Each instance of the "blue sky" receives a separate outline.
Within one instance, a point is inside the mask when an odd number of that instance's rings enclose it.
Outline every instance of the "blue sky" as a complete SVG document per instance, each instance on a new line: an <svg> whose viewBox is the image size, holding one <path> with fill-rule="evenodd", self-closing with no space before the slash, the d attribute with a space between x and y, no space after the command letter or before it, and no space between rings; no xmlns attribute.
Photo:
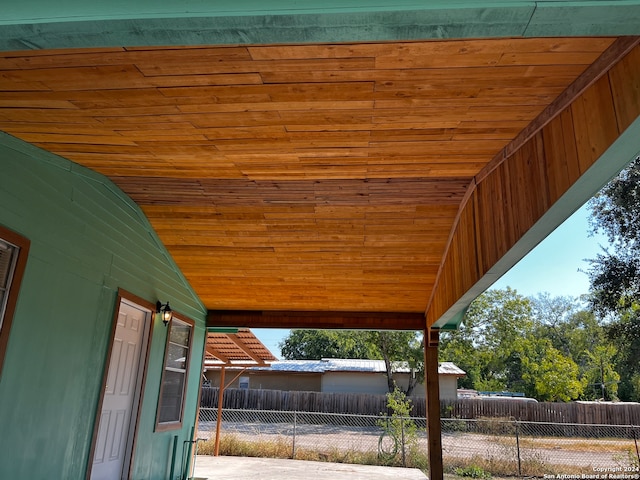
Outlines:
<svg viewBox="0 0 640 480"><path fill-rule="evenodd" d="M552 296L571 296L575 297L588 292L589 284L587 275L579 270L586 270L588 266L586 259L594 258L601 250L600 245L607 245L606 239L603 235L589 236L588 218L589 214L587 207L583 206L553 232L491 287L501 289L508 286L525 296L535 296L539 293L547 292ZM285 329L251 329L254 333L275 356L280 357L280 349L278 345L290 332Z"/></svg>
<svg viewBox="0 0 640 480"><path fill-rule="evenodd" d="M595 258L597 254L601 252L601 245L605 246L609 243L604 235L590 236L588 223L589 211L585 205L571 216L508 272L491 287L494 288L505 288L509 286L517 290L523 296L534 296L545 291L554 296L578 296L588 292L589 284L587 275L579 270L586 270L589 264L586 259Z"/></svg>

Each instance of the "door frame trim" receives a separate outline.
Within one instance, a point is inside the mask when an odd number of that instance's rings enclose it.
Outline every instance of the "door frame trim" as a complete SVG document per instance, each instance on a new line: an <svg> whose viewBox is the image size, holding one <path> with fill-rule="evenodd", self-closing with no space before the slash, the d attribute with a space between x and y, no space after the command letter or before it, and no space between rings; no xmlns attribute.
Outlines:
<svg viewBox="0 0 640 480"><path fill-rule="evenodd" d="M140 392L136 395L137 399L136 418L133 428L133 438L131 442L131 452L127 452L129 465L127 478L131 478L135 450L137 442L138 433L149 362L150 349L152 341L155 305L154 304L123 289L118 289L118 293L113 313L111 327L109 335L109 342L103 370L101 386L94 421L90 452L86 470L85 480L90 480L91 476L101 414L109 369L120 306L125 300L151 312L150 321L148 328L148 332L145 339L143 333L143 347L146 342L146 346L141 353L144 353L144 359L139 366L139 370L142 374L139 383Z"/></svg>

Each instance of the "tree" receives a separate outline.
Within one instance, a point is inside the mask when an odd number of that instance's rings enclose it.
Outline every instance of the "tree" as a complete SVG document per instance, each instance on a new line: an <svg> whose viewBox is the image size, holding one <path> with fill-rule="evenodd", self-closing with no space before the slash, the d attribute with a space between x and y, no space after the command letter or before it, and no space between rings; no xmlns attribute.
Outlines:
<svg viewBox="0 0 640 480"><path fill-rule="evenodd" d="M588 272L591 285L591 302L596 311L604 315L623 311L633 306L640 297L640 216L640 157L637 157L632 163L615 177L588 202L591 211L590 224L592 233L601 232L606 233L613 252L606 249L594 259L589 260L591 265Z"/></svg>
<svg viewBox="0 0 640 480"><path fill-rule="evenodd" d="M533 328L530 300L518 294L515 290L508 288L504 290L488 290L471 303L468 309L458 332L444 333L440 355L441 361L451 361L467 372L468 381L460 384L480 390L503 390L517 387L521 381L520 360L513 347L519 338L529 335Z"/></svg>
<svg viewBox="0 0 640 480"><path fill-rule="evenodd" d="M482 362L474 344L473 329L465 317L458 330L446 332L443 332L440 337L439 356L439 361L449 361L454 363L466 373L465 377L458 379L458 387L470 389L477 388L478 380L481 378Z"/></svg>
<svg viewBox="0 0 640 480"><path fill-rule="evenodd" d="M620 375L614 370L614 359L618 349L609 343L608 345L598 345L593 350L585 352L588 359L588 367L585 373L585 378L595 389L595 396L604 400L617 400L618 384L620 380Z"/></svg>
<svg viewBox="0 0 640 480"><path fill-rule="evenodd" d="M591 213L590 223L592 232L602 232L607 235L611 250L605 249L594 259L589 260L590 300L593 309L601 318L608 319L609 323L606 328L607 334L617 348L615 359L621 376L619 392L620 398L624 400L640 400L640 366L637 361L640 350L640 156L633 161L588 202Z"/></svg>
<svg viewBox="0 0 640 480"><path fill-rule="evenodd" d="M380 358L377 348L370 343L368 332L352 330L339 331L335 330L292 330L288 336L279 344L283 358L290 360L294 359L317 360L324 358L351 358L355 359L370 358Z"/></svg>
<svg viewBox="0 0 640 480"><path fill-rule="evenodd" d="M385 363L388 388L389 393L392 393L398 386L406 396L410 396L417 384L424 381L424 345L422 335L418 336L416 332L406 331L373 331L368 333L370 334L370 342L377 347L381 356ZM409 368L409 379L406 388L396 385L393 379L393 373L400 366Z"/></svg>
<svg viewBox="0 0 640 480"><path fill-rule="evenodd" d="M617 349L611 340L607 337L605 329L598 320L593 311L585 309L583 299L576 300L570 297L551 297L545 293L537 296L533 301L537 335L549 339L554 347L577 364L584 388L581 398L590 400L602 398L611 399L617 398L618 383L620 379L615 360Z"/></svg>
<svg viewBox="0 0 640 480"><path fill-rule="evenodd" d="M519 339L515 348L520 352L522 364L521 368L524 391L527 395L543 401L568 401L577 399L583 393L585 382L579 378L579 369L576 363L570 358L564 355L552 346L549 338L533 337Z"/></svg>
<svg viewBox="0 0 640 480"><path fill-rule="evenodd" d="M421 332L407 331L307 330L294 330L280 343L281 353L284 358L289 360L298 359L344 358L359 359L382 359L385 363L388 388L389 392L393 392L398 386L405 395L410 395L417 384L424 380L424 345ZM405 387L396 384L392 376L400 367L409 368L409 381Z"/></svg>
<svg viewBox="0 0 640 480"><path fill-rule="evenodd" d="M617 349L615 359L618 371L622 373L618 387L618 395L621 400L630 401L640 401L640 365L638 361L640 357L640 316L637 305L626 312L620 314L618 318L607 326L606 331L608 336Z"/></svg>
<svg viewBox="0 0 640 480"><path fill-rule="evenodd" d="M462 385L479 390L497 391L502 390L518 391L541 400L551 400L568 401L579 397L583 393L585 382L581 377L581 370L572 358L570 341L565 336L571 332L565 325L572 319L582 319L571 299L553 299L547 295L536 301L519 295L515 290L508 288L504 290L490 290L479 296L470 306L458 331L442 335L441 361L453 361L468 373L466 382ZM535 316L540 314L545 320L541 320ZM558 348L551 339L555 338Z"/></svg>
<svg viewBox="0 0 640 480"><path fill-rule="evenodd" d="M551 297L550 293L545 292L537 295L532 301L532 306L533 314L536 320L540 334L550 339L554 347L564 353L565 355L572 356L572 348L571 329L576 327L574 317L577 313L578 307L574 298L565 296Z"/></svg>

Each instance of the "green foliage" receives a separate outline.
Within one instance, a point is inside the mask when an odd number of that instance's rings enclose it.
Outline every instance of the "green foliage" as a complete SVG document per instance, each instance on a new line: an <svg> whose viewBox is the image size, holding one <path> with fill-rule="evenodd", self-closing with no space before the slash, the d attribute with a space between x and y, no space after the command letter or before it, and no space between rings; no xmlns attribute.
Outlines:
<svg viewBox="0 0 640 480"><path fill-rule="evenodd" d="M587 367L585 374L586 381L595 388L596 394L605 400L617 400L618 384L621 377L614 369L614 359L617 353L617 348L613 345L608 344L606 345L598 345L593 350L585 352L588 359Z"/></svg>
<svg viewBox="0 0 640 480"><path fill-rule="evenodd" d="M477 386L481 378L482 363L480 358L476 355L477 351L473 341L473 334L465 319L457 331L445 332L440 335L439 357L440 361L450 361L454 363L466 372L466 376L458 380L458 387L471 389Z"/></svg>
<svg viewBox="0 0 640 480"><path fill-rule="evenodd" d="M486 292L471 304L459 331L442 335L441 360L453 361L467 372L467 377L459 382L459 386L481 390L504 390L521 391L540 400L598 399L640 401L640 317L640 157L637 157L589 202L592 232L604 232L611 245L589 262L590 295L584 300L540 294L536 299L525 299L510 289Z"/></svg>
<svg viewBox="0 0 640 480"><path fill-rule="evenodd" d="M579 370L577 364L553 347L548 339L542 338L531 338L519 342L522 346L522 377L528 394L542 401L569 401L578 398L584 390L584 382L579 377Z"/></svg>
<svg viewBox="0 0 640 480"><path fill-rule="evenodd" d="M482 376L478 376L472 387L473 388L480 391L486 391L497 392L509 390L509 388L506 383L502 380L495 378L486 378Z"/></svg>
<svg viewBox="0 0 640 480"><path fill-rule="evenodd" d="M387 394L387 404L390 414L383 414L384 418L378 422L380 427L383 429L383 434L380 439L379 450L379 456L391 464L396 463L399 455L401 455L403 465L406 465L406 459L408 452L416 450L418 443L418 436L417 427L410 417L410 413L412 408L411 401L402 391L397 388ZM391 448L385 447L382 443L386 436L391 442Z"/></svg>
<svg viewBox="0 0 640 480"><path fill-rule="evenodd" d="M515 290L508 288L504 290L490 290L479 296L469 307L460 328L457 332L443 333L441 337L440 360L451 361L467 372L467 378L460 382L461 387L495 391L516 387L521 389L520 361L513 348L516 341L532 332L531 304L530 300L518 294Z"/></svg>
<svg viewBox="0 0 640 480"><path fill-rule="evenodd" d="M637 361L640 348L640 248L640 157L637 157L628 167L610 181L589 203L591 214L590 224L593 232L602 232L606 234L611 245L610 250L605 249L594 259L589 260L590 302L593 309L601 317L609 320L606 330L607 335L618 351L609 360L615 362L617 371L621 372L618 393L622 400L640 401L640 389L633 379L640 374L640 365Z"/></svg>
<svg viewBox="0 0 640 480"><path fill-rule="evenodd" d="M397 419L409 417L411 412L411 399L407 398L405 393L400 390L396 388L393 392L387 393L387 406L390 410L392 419Z"/></svg>
<svg viewBox="0 0 640 480"><path fill-rule="evenodd" d="M618 375L612 357L615 350L602 327L592 313L585 310L580 300L543 294L534 299L524 297L509 288L505 290L491 290L478 297L470 306L459 330L442 334L440 361L452 361L467 372L467 378L460 382L460 386L485 391L509 391L522 392L541 401L568 401L580 398L600 398L600 394L594 391L593 384L602 381L595 375L595 364L605 378L604 383L609 385L607 398L615 398L616 390L614 384Z"/></svg>
<svg viewBox="0 0 640 480"><path fill-rule="evenodd" d="M603 231L608 237L610 243L616 247L633 248L638 248L637 241L640 236L640 225L637 220L640 216L640 156L634 159L629 165L616 176L589 201L589 206L592 216L590 223L593 231Z"/></svg>
<svg viewBox="0 0 640 480"><path fill-rule="evenodd" d="M627 312L619 314L617 318L606 326L606 332L608 337L617 349L614 359L615 359L617 370L622 374L620 380L618 391L618 395L621 400L632 401L640 401L640 362L637 361L640 356L640 312L636 309L631 309Z"/></svg>
<svg viewBox="0 0 640 480"><path fill-rule="evenodd" d="M409 331L305 330L293 330L280 344L282 357L289 360L299 359L316 360L325 358L372 359L381 359L385 361L389 392L393 391L397 387L392 378L395 370L399 364L410 369L409 382L406 386L399 386L409 396L416 385L424 380L424 351L422 333Z"/></svg>
<svg viewBox="0 0 640 480"><path fill-rule="evenodd" d="M463 467L456 468L454 471L455 474L462 477L477 478L492 478L491 474L480 467L475 465L472 465L467 467L461 468Z"/></svg>
<svg viewBox="0 0 640 480"><path fill-rule="evenodd" d="M381 358L380 354L375 346L369 340L369 332L364 331L336 330L292 330L288 336L280 343L281 353L283 358L291 360L295 359L314 360L325 358L350 358L354 359Z"/></svg>

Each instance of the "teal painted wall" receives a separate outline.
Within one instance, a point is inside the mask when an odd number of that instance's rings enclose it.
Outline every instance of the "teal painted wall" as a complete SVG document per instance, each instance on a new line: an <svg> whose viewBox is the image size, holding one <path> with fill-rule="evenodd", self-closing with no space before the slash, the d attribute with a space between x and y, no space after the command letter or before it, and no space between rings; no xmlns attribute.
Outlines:
<svg viewBox="0 0 640 480"><path fill-rule="evenodd" d="M640 34L640 0L587 0L579 1L557 0L538 1L526 0L400 0L394 3L366 0L327 1L307 0L248 0L239 2L234 0L205 1L199 0L115 0L108 2L91 2L76 0L34 0L27 2L4 2L0 23L0 50L119 46L334 42L503 37L631 35Z"/></svg>
<svg viewBox="0 0 640 480"><path fill-rule="evenodd" d="M200 366L204 344L206 310L164 248L138 207L105 177L0 133L0 224L28 238L31 246L9 339L3 370L0 375L0 479L84 479L86 471L118 288L123 289L152 303L159 299L170 302L173 309L196 322L183 430L154 433L155 417L167 331L161 321L154 322L134 465L134 479L166 479L169 473L171 440L179 434L179 454L194 422L200 381Z"/></svg>

